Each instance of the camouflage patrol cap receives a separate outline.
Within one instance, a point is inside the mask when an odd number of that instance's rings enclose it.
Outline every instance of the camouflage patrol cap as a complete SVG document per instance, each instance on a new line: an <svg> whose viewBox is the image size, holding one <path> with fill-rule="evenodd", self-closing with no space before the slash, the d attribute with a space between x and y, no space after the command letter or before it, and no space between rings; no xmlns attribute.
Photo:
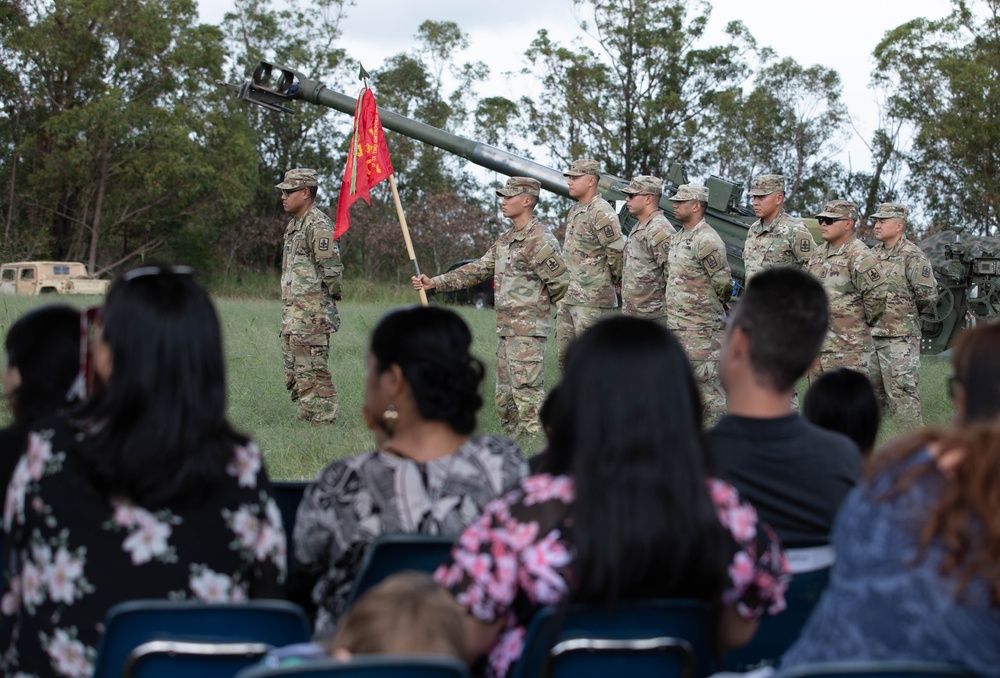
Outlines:
<svg viewBox="0 0 1000 678"><path fill-rule="evenodd" d="M692 201L707 202L709 198L709 189L705 186L686 184L680 186L676 194L668 199L675 202L686 201Z"/></svg>
<svg viewBox="0 0 1000 678"><path fill-rule="evenodd" d="M295 168L285 173L283 182L276 185L276 189L288 190L314 186L318 186L317 174L315 170L303 168Z"/></svg>
<svg viewBox="0 0 1000 678"><path fill-rule="evenodd" d="M852 220L857 223L859 219L859 212L857 207L854 203L844 200L835 200L825 204L822 211L814 216L817 218L826 217L836 219L846 218Z"/></svg>
<svg viewBox="0 0 1000 678"><path fill-rule="evenodd" d="M749 193L750 196L761 196L768 195L775 192L784 192L785 188L785 183L783 175L774 174L758 175L753 179Z"/></svg>
<svg viewBox="0 0 1000 678"><path fill-rule="evenodd" d="M532 196L538 197L540 194L540 182L532 178L515 176L508 179L506 183L505 188L496 190L496 195L504 197L510 197L525 193Z"/></svg>
<svg viewBox="0 0 1000 678"><path fill-rule="evenodd" d="M882 203L874 214L871 214L872 218L897 218L905 220L907 218L909 210L907 206L897 203Z"/></svg>
<svg viewBox="0 0 1000 678"><path fill-rule="evenodd" d="M600 169L597 160L586 158L581 158L573 161L568 170L564 172L564 176L578 176L591 175L600 178Z"/></svg>
<svg viewBox="0 0 1000 678"><path fill-rule="evenodd" d="M658 195L662 195L662 180L657 177L646 175L640 175L633 178L631 183L625 188L621 191L627 195L647 194Z"/></svg>

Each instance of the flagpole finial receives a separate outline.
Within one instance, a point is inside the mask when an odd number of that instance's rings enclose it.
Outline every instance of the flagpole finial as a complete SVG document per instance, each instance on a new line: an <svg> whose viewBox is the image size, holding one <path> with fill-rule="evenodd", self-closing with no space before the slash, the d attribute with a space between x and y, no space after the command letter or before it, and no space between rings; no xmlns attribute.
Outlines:
<svg viewBox="0 0 1000 678"><path fill-rule="evenodd" d="M365 86L367 86L367 81L370 77L370 74L364 69L363 65L359 61L359 72L358 79L364 82Z"/></svg>

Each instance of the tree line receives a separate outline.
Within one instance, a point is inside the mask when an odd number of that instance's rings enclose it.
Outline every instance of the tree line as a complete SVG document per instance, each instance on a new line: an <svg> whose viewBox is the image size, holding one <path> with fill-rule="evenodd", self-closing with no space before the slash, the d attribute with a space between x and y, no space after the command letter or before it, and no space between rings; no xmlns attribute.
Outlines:
<svg viewBox="0 0 1000 678"><path fill-rule="evenodd" d="M484 63L461 61L469 37L452 21L426 21L416 30L417 47L368 70L381 107L530 158L540 147L559 168L578 156L597 157L613 175L664 174L672 161L684 162L691 177L716 174L745 184L764 171L786 175L789 211L807 213L831 197L852 199L870 213L879 201L899 200L918 207L926 227L960 224L976 234L998 234L1000 66L1000 0L953 0L953 11L942 20L914 19L889 31L874 49L873 94L881 101L879 126L870 140L871 167L846 167L834 158L853 132L839 74L823 66L804 66L758 43L740 21L728 24L724 44L705 44L711 4L671 0L574 0L579 37L562 45L542 27L523 55L522 77L534 78L543 94L515 101L483 90L490 71ZM274 185L291 166L315 167L323 178L320 202L332 204L339 188L350 127L349 117L303 103L290 116L245 105L217 83L245 81L260 58L290 66L338 90L355 94L357 65L339 46L342 24L352 0L238 0L219 26L199 24L195 0L12 0L0 6L0 209L4 235L0 259L83 260L93 273L109 272L142 258L185 262L228 274L277 268L285 222ZM457 259L479 254L504 227L488 183L462 161L428 145L390 132L386 134L418 257L428 272L438 272ZM376 187L371 207L358 204L341 246L346 265L361 275L391 280L409 274L388 189ZM554 196L543 214L557 227L569 204Z"/></svg>

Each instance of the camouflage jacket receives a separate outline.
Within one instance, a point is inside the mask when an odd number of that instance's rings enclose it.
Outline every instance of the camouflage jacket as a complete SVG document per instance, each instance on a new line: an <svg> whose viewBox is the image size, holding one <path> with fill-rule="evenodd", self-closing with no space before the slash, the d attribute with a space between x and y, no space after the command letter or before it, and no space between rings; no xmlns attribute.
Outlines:
<svg viewBox="0 0 1000 678"><path fill-rule="evenodd" d="M877 257L862 241L853 238L836 249L831 249L828 242L819 245L809 263L808 271L821 280L828 295L830 306L830 328L821 351L828 353L872 351L873 345L870 328L881 318L885 310L888 286Z"/></svg>
<svg viewBox="0 0 1000 678"><path fill-rule="evenodd" d="M617 298L613 284L620 279L622 271L622 252L624 243L618 218L610 204L598 194L590 201L574 205L569 211L563 249L563 256L569 272L569 288L563 301L568 304L604 308L617 307Z"/></svg>
<svg viewBox="0 0 1000 678"><path fill-rule="evenodd" d="M663 318L667 315L665 290L670 237L677 231L661 211L657 211L646 220L636 225L625 242L621 292L622 296L622 312L630 316L654 319Z"/></svg>
<svg viewBox="0 0 1000 678"><path fill-rule="evenodd" d="M749 281L752 276L767 268L775 266L788 266L800 269L805 269L816 247L815 242L812 235L801 221L782 211L769 225L759 219L750 226L746 239L743 254L745 269L745 280Z"/></svg>
<svg viewBox="0 0 1000 678"><path fill-rule="evenodd" d="M692 229L679 231L670 237L666 289L667 327L676 333L691 360L716 359L725 325L725 305L732 294L733 285L724 242L714 229L703 220Z"/></svg>
<svg viewBox="0 0 1000 678"><path fill-rule="evenodd" d="M919 247L902 236L894 248L888 249L881 243L872 250L878 258L882 271L887 280L887 298L885 314L872 329L872 336L889 337L912 337L921 335L917 316L930 314L936 305L937 295L936 281L929 258Z"/></svg>
<svg viewBox="0 0 1000 678"><path fill-rule="evenodd" d="M536 220L532 219L523 229L513 228L502 235L482 258L434 278L435 289L442 292L464 288L494 277L497 334L501 336L549 336L552 319L552 305L566 294L568 283L568 272L555 237Z"/></svg>
<svg viewBox="0 0 1000 678"><path fill-rule="evenodd" d="M335 332L339 329L340 320L335 299L339 299L342 291L342 266L337 242L333 239L334 225L325 212L314 203L301 219L293 218L287 226L284 238L281 285L282 307L282 334L315 334Z"/></svg>

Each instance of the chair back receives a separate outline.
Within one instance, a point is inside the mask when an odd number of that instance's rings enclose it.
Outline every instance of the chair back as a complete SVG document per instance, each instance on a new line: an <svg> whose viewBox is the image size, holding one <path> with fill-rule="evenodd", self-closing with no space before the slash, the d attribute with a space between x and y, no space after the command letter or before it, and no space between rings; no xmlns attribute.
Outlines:
<svg viewBox="0 0 1000 678"><path fill-rule="evenodd" d="M278 506L286 535L287 551L290 560L293 555L292 542L298 507L301 502L305 489L308 485L309 481L271 481L272 494Z"/></svg>
<svg viewBox="0 0 1000 678"><path fill-rule="evenodd" d="M412 570L430 573L447 560L456 537L452 536L413 534L386 534L380 536L368 547L345 605L345 609L349 607L365 592L391 575L403 571Z"/></svg>
<svg viewBox="0 0 1000 678"><path fill-rule="evenodd" d="M264 643L212 643L163 640L154 640L142 644L132 650L126 658L121 678L175 678L179 676L191 677L232 676L240 670L258 661L272 649L271 645Z"/></svg>
<svg viewBox="0 0 1000 678"><path fill-rule="evenodd" d="M812 562L814 569L803 570L793 565L793 576L785 595L786 609L776 615L763 617L753 638L746 646L727 653L724 662L727 671L744 672L765 666L773 666L798 638L812 611L828 585L833 560L831 547L821 547L814 549L788 549L790 562ZM830 551L829 557L823 557L822 548Z"/></svg>
<svg viewBox="0 0 1000 678"><path fill-rule="evenodd" d="M850 662L839 662L806 664L780 671L776 674L776 678L925 678L948 677L968 677L975 676L973 672L955 665L932 662L914 661L854 661Z"/></svg>
<svg viewBox="0 0 1000 678"><path fill-rule="evenodd" d="M534 617L527 631L523 653L510 674L515 678L534 678L543 674L554 678L612 676L671 678L700 678L712 672L709 613L707 605L701 601L679 600L654 600L621 604L615 609L591 605L552 606L544 608Z"/></svg>
<svg viewBox="0 0 1000 678"><path fill-rule="evenodd" d="M148 646L131 661L130 667L137 671L146 660L162 665L172 653L176 657L182 654L195 655L185 661L192 669L183 673L176 671L171 674L192 678L221 675L220 671L211 668L219 659L220 652L213 652L210 647L203 648L204 662L197 662L197 653L190 645L212 646L231 643L257 645L249 648L228 648L233 658L229 665L247 666L270 648L308 641L310 635L308 622L302 609L291 602L275 600L255 600L242 603L211 604L197 601L173 601L160 599L129 601L113 606L104 619L104 632L99 643L93 678L122 678L129 657L138 648L155 640L189 644L182 653L177 646L171 650L161 646ZM194 665L205 666L201 673L194 670Z"/></svg>
<svg viewBox="0 0 1000 678"><path fill-rule="evenodd" d="M397 655L354 655L349 662L341 662L333 660L311 660L295 666L275 668L268 668L260 665L241 670L235 678L468 678L469 674L465 664L451 657L422 655L417 656Z"/></svg>

